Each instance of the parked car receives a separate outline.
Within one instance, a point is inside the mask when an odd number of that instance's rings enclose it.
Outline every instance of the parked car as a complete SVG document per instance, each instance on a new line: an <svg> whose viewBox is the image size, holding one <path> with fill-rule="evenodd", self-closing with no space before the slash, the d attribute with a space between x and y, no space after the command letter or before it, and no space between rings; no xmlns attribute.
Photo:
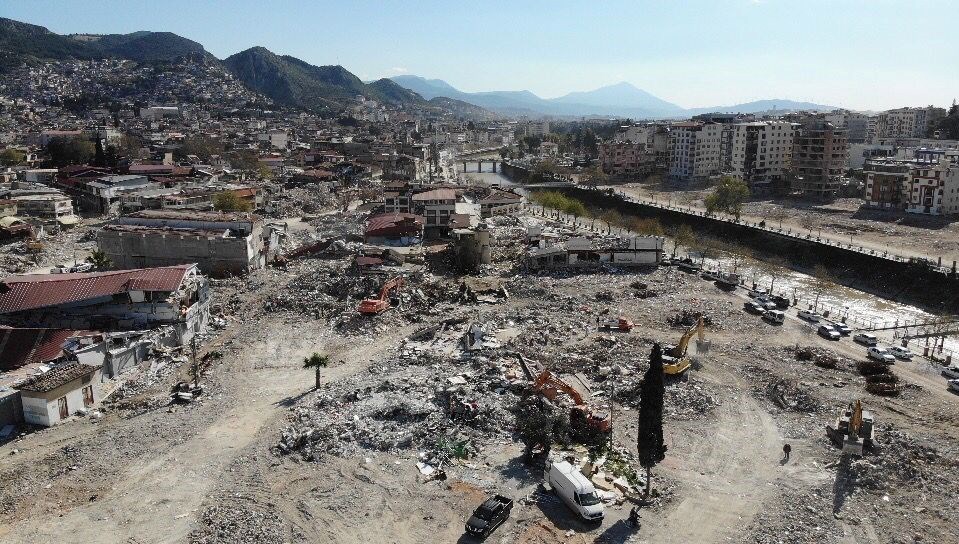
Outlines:
<svg viewBox="0 0 959 544"><path fill-rule="evenodd" d="M498 527L503 524L510 514L513 504L513 500L507 497L498 494L489 498L480 505L474 512L467 522L465 527L468 534L482 538L486 538Z"/></svg>
<svg viewBox="0 0 959 544"><path fill-rule="evenodd" d="M817 331L819 335L830 340L840 340L841 336L839 332L832 327L833 326L823 324L819 326L818 331Z"/></svg>
<svg viewBox="0 0 959 544"><path fill-rule="evenodd" d="M763 315L767 310L762 304L756 301L745 301L744 304L744 310L750 313L759 315Z"/></svg>
<svg viewBox="0 0 959 544"><path fill-rule="evenodd" d="M767 310L763 315L763 319L773 324L783 324L785 320L785 313L777 309L772 310Z"/></svg>
<svg viewBox="0 0 959 544"><path fill-rule="evenodd" d="M872 359L881 362L891 364L895 362L895 358L889 351L882 347L876 346L871 346L867 352L867 356Z"/></svg>
<svg viewBox="0 0 959 544"><path fill-rule="evenodd" d="M955 392L959 393L959 379L952 379L954 380L949 380L948 385L948 389Z"/></svg>
<svg viewBox="0 0 959 544"><path fill-rule="evenodd" d="M852 333L853 329L846 324L841 322L830 322L831 326L838 332L843 336L848 336Z"/></svg>
<svg viewBox="0 0 959 544"><path fill-rule="evenodd" d="M71 272L71 267L63 264L59 264L51 268L50 273L53 274L62 274Z"/></svg>
<svg viewBox="0 0 959 544"><path fill-rule="evenodd" d="M775 302L774 302L770 300L767 300L761 303L761 304L766 311L772 310L776 310L778 308Z"/></svg>
<svg viewBox="0 0 959 544"><path fill-rule="evenodd" d="M567 461L553 461L547 463L545 470L545 479L556 495L574 512L584 520L589 521L601 522L604 517L604 506L593 485L582 473L578 468L574 467Z"/></svg>
<svg viewBox="0 0 959 544"><path fill-rule="evenodd" d="M878 339L875 335L867 333L859 333L854 336L854 341L861 344L868 346L874 346L878 344Z"/></svg>
<svg viewBox="0 0 959 544"><path fill-rule="evenodd" d="M950 366L943 369L941 373L945 377L949 379L959 379L959 366Z"/></svg>
<svg viewBox="0 0 959 544"><path fill-rule="evenodd" d="M781 296L772 296L771 301L776 303L778 309L785 309L789 308L790 304L790 300L788 298Z"/></svg>
<svg viewBox="0 0 959 544"><path fill-rule="evenodd" d="M900 346L890 346L888 349L889 352L898 359L905 360L911 360L914 354L907 348Z"/></svg>
<svg viewBox="0 0 959 544"><path fill-rule="evenodd" d="M74 265L70 268L70 272L75 273L80 273L89 272L94 269L94 264L86 262L82 262Z"/></svg>
<svg viewBox="0 0 959 544"><path fill-rule="evenodd" d="M807 310L799 310L797 313L798 317L812 323L817 323L822 317L821 315L815 312Z"/></svg>

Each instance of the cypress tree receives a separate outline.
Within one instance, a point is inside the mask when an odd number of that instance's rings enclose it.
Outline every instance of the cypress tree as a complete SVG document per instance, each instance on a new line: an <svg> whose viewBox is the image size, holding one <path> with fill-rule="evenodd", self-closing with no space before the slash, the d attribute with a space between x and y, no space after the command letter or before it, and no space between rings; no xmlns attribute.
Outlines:
<svg viewBox="0 0 959 544"><path fill-rule="evenodd" d="M663 373L662 350L661 346L657 343L652 348L649 367L643 379L641 387L641 395L638 416L637 448L640 465L646 469L646 496L649 496L651 488L651 469L665 458L666 448L663 437L663 415L665 386Z"/></svg>

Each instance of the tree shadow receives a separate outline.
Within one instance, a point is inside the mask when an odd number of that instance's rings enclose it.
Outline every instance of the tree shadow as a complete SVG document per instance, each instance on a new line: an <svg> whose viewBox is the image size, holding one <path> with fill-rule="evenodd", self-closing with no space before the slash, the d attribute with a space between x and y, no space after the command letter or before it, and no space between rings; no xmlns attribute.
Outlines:
<svg viewBox="0 0 959 544"><path fill-rule="evenodd" d="M274 406L291 407L298 403L301 399L305 397L316 390L313 388L309 389L296 395L290 395L280 400L273 403Z"/></svg>
<svg viewBox="0 0 959 544"><path fill-rule="evenodd" d="M543 480L542 469L538 471L533 467L526 463L521 455L511 459L506 465L501 468L500 474L509 479L517 481L520 487L539 483Z"/></svg>
<svg viewBox="0 0 959 544"><path fill-rule="evenodd" d="M641 529L634 526L625 520L619 520L606 528L593 542L600 543L619 544L627 542L634 534L638 533Z"/></svg>
<svg viewBox="0 0 959 544"><path fill-rule="evenodd" d="M852 495L855 490L856 484L856 478L855 474L851 469L851 459L849 455L842 455L838 466L833 488L834 497L833 502L833 513L837 514L841 512L847 498Z"/></svg>

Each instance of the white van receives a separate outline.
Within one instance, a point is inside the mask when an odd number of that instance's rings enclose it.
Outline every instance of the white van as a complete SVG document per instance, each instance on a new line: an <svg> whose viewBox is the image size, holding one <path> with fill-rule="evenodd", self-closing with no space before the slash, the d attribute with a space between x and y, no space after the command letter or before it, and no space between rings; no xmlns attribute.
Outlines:
<svg viewBox="0 0 959 544"><path fill-rule="evenodd" d="M545 480L566 505L583 519L587 521L601 521L604 517L604 506L593 485L578 469L566 461L548 461L545 470Z"/></svg>

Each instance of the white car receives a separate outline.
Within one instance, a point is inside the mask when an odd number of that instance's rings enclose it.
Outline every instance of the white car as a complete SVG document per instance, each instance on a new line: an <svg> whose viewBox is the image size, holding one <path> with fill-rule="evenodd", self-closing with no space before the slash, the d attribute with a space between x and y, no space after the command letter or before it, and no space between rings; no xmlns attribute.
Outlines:
<svg viewBox="0 0 959 544"><path fill-rule="evenodd" d="M818 329L818 334L823 337L830 340L840 340L841 336L839 332L832 327L828 325L820 325Z"/></svg>
<svg viewBox="0 0 959 544"><path fill-rule="evenodd" d="M941 374L945 377L952 380L959 379L959 366L950 366L942 370Z"/></svg>
<svg viewBox="0 0 959 544"><path fill-rule="evenodd" d="M817 323L823 317L819 314L808 310L799 310L797 313L798 317L812 323Z"/></svg>
<svg viewBox="0 0 959 544"><path fill-rule="evenodd" d="M897 358L903 360L911 360L914 354L907 348L899 346L890 346L888 349L889 352Z"/></svg>
<svg viewBox="0 0 959 544"><path fill-rule="evenodd" d="M877 361L889 364L895 363L896 358L888 351L884 347L873 346L868 349L867 354L868 357Z"/></svg>
<svg viewBox="0 0 959 544"><path fill-rule="evenodd" d="M878 344L878 340L876 336L872 334L864 333L859 333L854 336L854 341L861 344L868 346L874 346Z"/></svg>
<svg viewBox="0 0 959 544"><path fill-rule="evenodd" d="M777 310L767 310L763 315L763 319L764 319L773 324L783 324L785 320L785 315L783 311Z"/></svg>
<svg viewBox="0 0 959 544"><path fill-rule="evenodd" d="M959 393L959 379L953 379L948 382L948 389L955 392Z"/></svg>

